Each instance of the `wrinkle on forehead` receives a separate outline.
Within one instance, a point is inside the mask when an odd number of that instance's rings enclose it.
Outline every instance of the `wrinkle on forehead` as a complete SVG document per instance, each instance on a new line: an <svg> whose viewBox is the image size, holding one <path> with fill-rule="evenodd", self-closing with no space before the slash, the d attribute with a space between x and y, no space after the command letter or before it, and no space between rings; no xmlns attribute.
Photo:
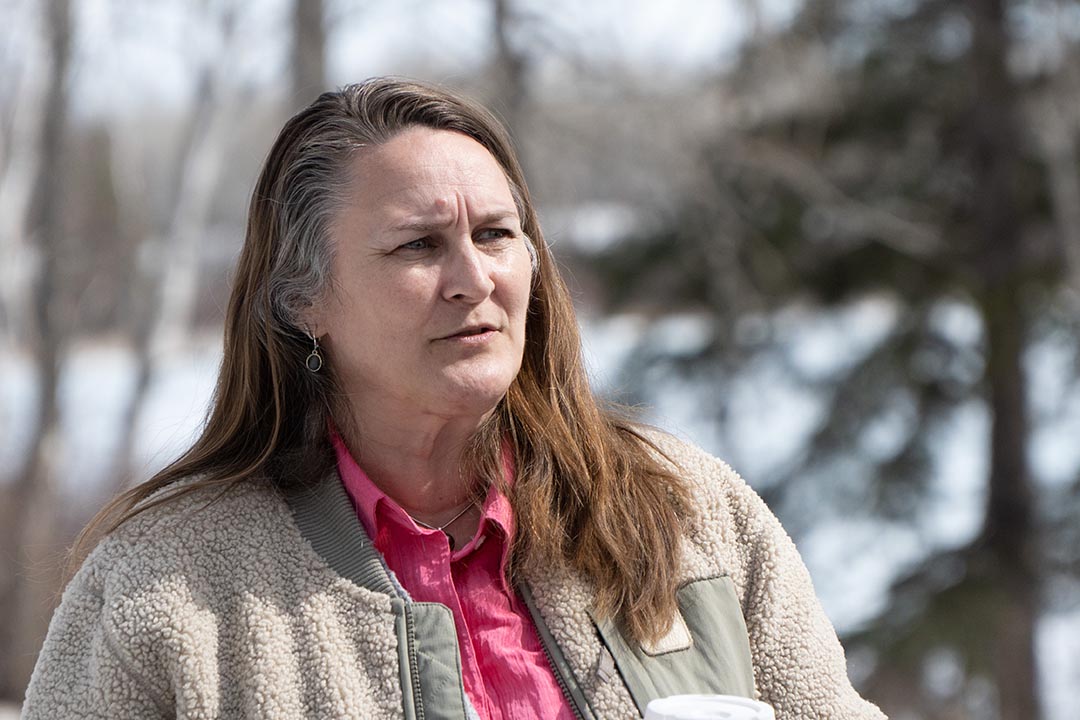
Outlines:
<svg viewBox="0 0 1080 720"><path fill-rule="evenodd" d="M383 144L368 147L354 157L350 169L351 180L343 215L357 217L354 213L361 212L382 231L405 224L420 223L447 227L469 220L492 217L512 218L521 223L521 207L504 169L485 147L467 135L451 131L422 127L405 130Z"/></svg>
<svg viewBox="0 0 1080 720"><path fill-rule="evenodd" d="M432 202L430 212L422 208L404 210L397 214L391 209L387 214L385 229L392 232L401 231L423 231L428 232L461 225L477 225L491 223L520 223L519 214L515 204L503 202L470 202L462 193L455 193L453 197L438 197Z"/></svg>

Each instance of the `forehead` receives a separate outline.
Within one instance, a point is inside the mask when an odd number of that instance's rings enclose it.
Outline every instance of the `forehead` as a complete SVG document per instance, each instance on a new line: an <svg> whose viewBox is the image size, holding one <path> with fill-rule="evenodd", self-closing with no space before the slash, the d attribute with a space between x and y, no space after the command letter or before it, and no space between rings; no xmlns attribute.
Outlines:
<svg viewBox="0 0 1080 720"><path fill-rule="evenodd" d="M513 199L505 173L492 154L474 139L458 132L416 126L403 131L383 144L361 150L352 162L351 177L356 202L370 210L417 212L425 210L427 205L441 205L459 195L474 203L500 205L507 204L513 209Z"/></svg>

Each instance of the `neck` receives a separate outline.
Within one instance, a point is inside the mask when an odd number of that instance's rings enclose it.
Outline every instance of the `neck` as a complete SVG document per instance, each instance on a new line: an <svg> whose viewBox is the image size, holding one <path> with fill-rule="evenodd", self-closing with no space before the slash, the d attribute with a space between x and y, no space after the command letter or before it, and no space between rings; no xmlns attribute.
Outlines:
<svg viewBox="0 0 1080 720"><path fill-rule="evenodd" d="M353 410L351 428L339 427L342 437L353 456L375 484L414 518L436 526L448 521L473 498L472 478L466 477L461 472L463 452L485 417L448 419L429 416L396 417L385 412L361 416Z"/></svg>

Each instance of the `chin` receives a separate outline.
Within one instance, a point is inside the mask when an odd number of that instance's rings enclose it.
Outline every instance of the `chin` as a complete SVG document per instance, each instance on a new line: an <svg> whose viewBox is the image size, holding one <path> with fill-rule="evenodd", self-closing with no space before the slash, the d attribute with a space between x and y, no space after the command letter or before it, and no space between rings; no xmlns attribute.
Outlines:
<svg viewBox="0 0 1080 720"><path fill-rule="evenodd" d="M485 414L493 410L505 395L516 375L516 374L501 373L477 377L457 378L451 380L442 396L446 405L451 412L459 412L473 414Z"/></svg>

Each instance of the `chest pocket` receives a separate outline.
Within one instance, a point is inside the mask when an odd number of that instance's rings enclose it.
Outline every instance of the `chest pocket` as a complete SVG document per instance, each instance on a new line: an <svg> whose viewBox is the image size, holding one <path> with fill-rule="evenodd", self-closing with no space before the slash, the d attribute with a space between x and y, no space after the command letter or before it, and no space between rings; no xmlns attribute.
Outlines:
<svg viewBox="0 0 1080 720"><path fill-rule="evenodd" d="M593 619L622 679L643 716L649 700L677 694L712 693L754 698L754 679L747 631L733 583L728 576L696 580L679 589L677 596L681 616L670 634L648 649L626 639L613 621Z"/></svg>

